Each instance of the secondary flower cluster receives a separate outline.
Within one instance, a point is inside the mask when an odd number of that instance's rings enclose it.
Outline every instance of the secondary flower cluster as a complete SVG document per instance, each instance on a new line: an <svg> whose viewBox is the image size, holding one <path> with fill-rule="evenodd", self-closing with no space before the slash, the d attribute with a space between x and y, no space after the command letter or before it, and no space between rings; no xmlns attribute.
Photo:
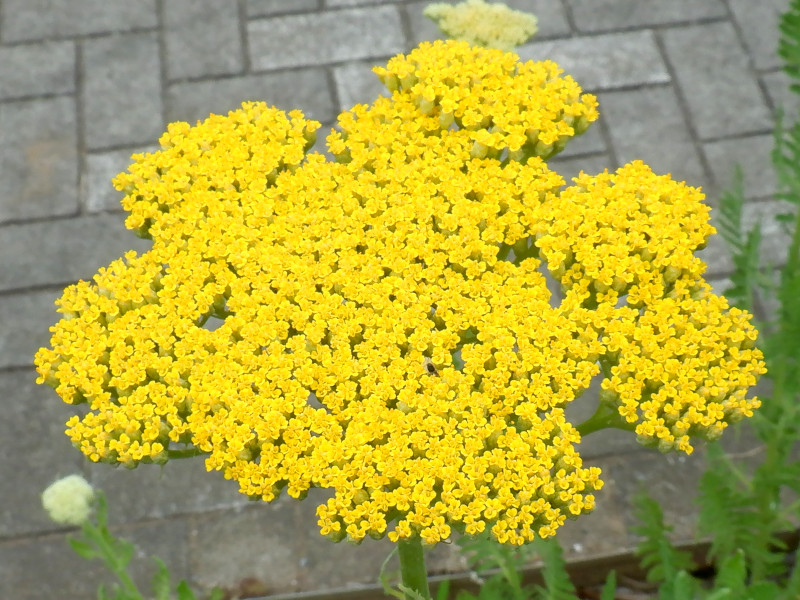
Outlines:
<svg viewBox="0 0 800 600"><path fill-rule="evenodd" d="M142 156L114 182L126 194L127 226L154 241L142 256L131 252L95 276L67 289L59 302L64 317L53 329L52 346L36 354L40 382L50 383L67 403L89 403L89 412L68 422L68 435L91 460L117 463L162 462L186 447L208 454L207 465L238 481L243 493L270 501L284 489L299 499L312 487L332 488L334 496L318 510L322 532L337 540L388 536L394 540L419 536L428 544L448 538L452 528L472 534L490 527L498 541L516 543L553 534L565 519L592 510L600 470L584 467L576 448L580 434L565 418L564 409L603 368L608 376L604 398L637 428L642 440L690 450L685 435L716 432L758 405L743 394L763 368L746 315L732 311L701 282L702 265L690 256L710 232L697 192L634 164L613 175L582 177L572 189L541 160L596 118L595 101L549 63L518 63L516 55L439 41L393 59L380 73L394 94L343 114L327 145L336 162L309 151L318 123L256 103L192 126L173 123L161 140L162 151ZM540 257L562 281L567 298L553 307Z"/></svg>
<svg viewBox="0 0 800 600"><path fill-rule="evenodd" d="M501 3L488 4L482 0L466 0L458 4L436 3L428 5L424 11L424 15L433 20L448 37L463 40L473 45L488 47L509 51L524 43L538 31L538 19L533 15L513 10Z"/></svg>

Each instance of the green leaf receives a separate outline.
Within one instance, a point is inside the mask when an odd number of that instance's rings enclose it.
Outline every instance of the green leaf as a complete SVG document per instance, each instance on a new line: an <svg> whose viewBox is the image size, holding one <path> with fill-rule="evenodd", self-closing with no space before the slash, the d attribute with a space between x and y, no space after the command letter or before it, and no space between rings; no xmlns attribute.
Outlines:
<svg viewBox="0 0 800 600"><path fill-rule="evenodd" d="M556 537L547 539L538 538L532 543L540 555L543 562L542 574L544 581L543 596L549 600L577 600L576 591L567 571L562 549Z"/></svg>
<svg viewBox="0 0 800 600"><path fill-rule="evenodd" d="M444 580L439 586L437 590L436 596L436 600L447 600L449 596L450 584L450 580Z"/></svg>
<svg viewBox="0 0 800 600"><path fill-rule="evenodd" d="M634 515L639 523L632 530L643 538L636 550L636 554L640 557L642 566L647 572L647 577L649 581L666 583L668 587L673 585L675 579L682 571L691 569L692 565L691 556L687 553L676 549L666 535L673 529L664 523L663 513L658 503L651 498L644 490L633 498Z"/></svg>
<svg viewBox="0 0 800 600"><path fill-rule="evenodd" d="M83 540L73 538L69 538L68 541L73 550L81 557L87 560L90 560L101 556L101 553L91 544Z"/></svg>
<svg viewBox="0 0 800 600"><path fill-rule="evenodd" d="M731 591L728 597L740 597L738 591L744 589L747 576L747 569L744 551L739 548L735 553L725 558L721 563L715 581L715 587L720 589L727 589Z"/></svg>
<svg viewBox="0 0 800 600"><path fill-rule="evenodd" d="M601 591L600 600L615 600L617 585L616 577L616 573L613 569L608 575Z"/></svg>
<svg viewBox="0 0 800 600"><path fill-rule="evenodd" d="M193 592L185 580L181 580L176 589L177 593L178 600L197 600Z"/></svg>
<svg viewBox="0 0 800 600"><path fill-rule="evenodd" d="M170 578L168 570L164 562L159 557L153 557L154 562L157 564L157 569L152 581L154 600L169 600L170 594Z"/></svg>
<svg viewBox="0 0 800 600"><path fill-rule="evenodd" d="M224 590L220 588L214 588L211 593L208 599L209 600L223 600L224 596Z"/></svg>

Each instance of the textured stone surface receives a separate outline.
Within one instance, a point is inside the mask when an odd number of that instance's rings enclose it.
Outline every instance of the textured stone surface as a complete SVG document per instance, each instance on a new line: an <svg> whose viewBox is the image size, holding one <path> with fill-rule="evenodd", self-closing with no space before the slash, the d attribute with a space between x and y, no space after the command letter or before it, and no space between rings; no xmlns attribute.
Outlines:
<svg viewBox="0 0 800 600"><path fill-rule="evenodd" d="M593 155L570 157L558 156L549 163L550 168L559 173L565 179L567 186L572 184L571 179L580 174L581 171L591 174L596 174L606 169L612 170L616 168L612 160L608 154L593 154Z"/></svg>
<svg viewBox="0 0 800 600"><path fill-rule="evenodd" d="M248 17L260 17L286 13L310 11L319 8L321 0L247 0L246 7Z"/></svg>
<svg viewBox="0 0 800 600"><path fill-rule="evenodd" d="M124 228L123 220L120 215L102 215L7 226L3 229L0 238L0 256L4 257L4 267L0 272L0 290L19 289L31 286L68 283L92 277L98 268L121 256L130 249L142 251L150 247L150 242L139 238Z"/></svg>
<svg viewBox="0 0 800 600"><path fill-rule="evenodd" d="M34 354L38 348L49 343L49 327L57 321L60 316L56 311L54 301L62 294L58 291L43 291L9 294L3 296L3 309L0 313L0 331L4 332L0 339L0 367L32 366Z"/></svg>
<svg viewBox="0 0 800 600"><path fill-rule="evenodd" d="M533 39L534 40L570 35L570 28L563 5L559 2L553 2L549 0L508 0L505 4L516 10L534 14L538 20L538 30ZM415 45L424 40L442 39L443 35L435 23L423 15L423 9L432 2L422 1L408 3L405 8L411 27L412 36L410 41Z"/></svg>
<svg viewBox="0 0 800 600"><path fill-rule="evenodd" d="M748 57L738 40L734 28L728 23L715 23L707 25L693 26L668 30L663 33L663 41L688 107L694 127L702 139L714 138L760 132L771 129L771 118L762 93L755 81L748 64Z"/></svg>
<svg viewBox="0 0 800 600"><path fill-rule="evenodd" d="M175 515L230 508L250 504L249 499L238 492L238 484L225 479L219 471L207 472L202 456L189 459L173 460L162 467L155 465L143 465L131 471L102 464L92 464L89 469L92 485L104 491L108 499L111 519L117 523L123 523L154 519L164 519Z"/></svg>
<svg viewBox="0 0 800 600"><path fill-rule="evenodd" d="M602 117L606 120L617 161L623 165L635 160L642 160L651 166L654 172L661 174L672 173L672 178L696 186L709 184L709 179L704 169L672 85L615 92L602 93L599 98Z"/></svg>
<svg viewBox="0 0 800 600"><path fill-rule="evenodd" d="M638 0L634 2L627 0L567 0L574 21L578 30L584 32L595 32L605 30L657 25L667 25L690 22L701 19L719 18L726 16L726 8L723 0L670 0L666 2L662 0Z"/></svg>
<svg viewBox="0 0 800 600"><path fill-rule="evenodd" d="M160 64L157 35L145 33L121 35L88 40L84 44L83 54L85 110L84 135L88 148L97 149L120 145L153 143L164 127L161 100Z"/></svg>
<svg viewBox="0 0 800 600"><path fill-rule="evenodd" d="M616 88L626 86L669 82L670 76L658 49L654 35L649 31L641 31L553 41L535 41L517 49L522 60L553 60L561 66L565 73L570 75L586 90L590 91Z"/></svg>
<svg viewBox="0 0 800 600"><path fill-rule="evenodd" d="M157 23L156 0L138 0L134 2L99 0L4 0L1 7L0 38L4 43L53 37L57 38L155 27Z"/></svg>
<svg viewBox="0 0 800 600"><path fill-rule="evenodd" d="M732 188L737 168L742 170L745 198L770 198L776 192L776 178L770 158L770 152L774 144L773 134L766 134L706 143L702 146L713 175L713 185L709 186L707 194L718 199L722 192Z"/></svg>
<svg viewBox="0 0 800 600"><path fill-rule="evenodd" d="M556 156L558 159L567 158L578 155L595 154L607 152L608 150L607 144L603 133L605 125L601 122L604 118L604 113L602 105L600 108L600 118L592 124L586 132L569 140L564 150Z"/></svg>
<svg viewBox="0 0 800 600"><path fill-rule="evenodd" d="M341 109L346 110L358 103L370 103L380 95L388 96L389 92L383 85L372 71L373 62L359 62L336 67L333 72L339 101Z"/></svg>
<svg viewBox="0 0 800 600"><path fill-rule="evenodd" d="M97 597L98 586L103 583L106 587L117 582L99 560L87 561L73 552L66 539L77 532L70 530L69 535L61 534L48 535L28 540L11 541L0 543L0 597L21 600L39 600L47 598L62 600L84 600ZM140 590L152 590L151 582L157 566L149 556L158 556L166 562L173 578L173 585L188 576L184 548L186 542L187 530L185 519L177 518L168 521L123 528L111 527L112 532L133 543L136 549L129 571Z"/></svg>
<svg viewBox="0 0 800 600"><path fill-rule="evenodd" d="M84 208L91 213L112 210L122 210L120 204L123 194L116 190L112 184L112 179L118 174L128 169L132 162L132 154L142 152L151 152L157 150L159 146L148 146L139 148L118 150L88 154L85 163L85 171L81 177L81 197Z"/></svg>
<svg viewBox="0 0 800 600"><path fill-rule="evenodd" d="M400 16L397 8L388 6L369 9L356 9L276 17L268 19L251 21L248 26L250 58L254 69L258 70L315 65L369 57L393 55L404 49Z"/></svg>
<svg viewBox="0 0 800 600"><path fill-rule="evenodd" d="M305 69L227 79L224 86L215 81L202 81L170 85L167 95L167 121L185 120L191 123L207 118L210 113L224 114L241 106L243 101L263 101L272 106L276 106L284 110L301 109L307 117L323 122L332 122L336 113L326 74L321 69Z"/></svg>
<svg viewBox="0 0 800 600"><path fill-rule="evenodd" d="M771 106L774 111L781 110L787 121L794 121L797 117L800 110L800 95L793 93L790 89L790 85L795 84L800 84L800 82L793 80L782 71L776 71L762 76L762 80L768 94Z"/></svg>
<svg viewBox="0 0 800 600"><path fill-rule="evenodd" d="M69 96L20 102L0 103L0 179L2 186L0 197L0 222L28 218L70 214L76 212L78 199L77 188L78 179L77 129L74 99Z"/></svg>
<svg viewBox="0 0 800 600"><path fill-rule="evenodd" d="M51 388L35 384L36 374L33 369L17 369L0 373L0 404L4 416L0 423L0 450L4 459L0 462L0 476L3 482L3 501L0 505L0 539L38 532L55 530L58 526L51 521L41 505L40 494L49 484L59 477L79 472L83 461L80 453L73 449L69 440L64 434L64 423L73 411L59 399ZM4 561L0 558L0 591L7 579L3 574ZM3 300L5 314L12 305L7 295ZM14 597L1 591L0 597ZM4 330L9 325L5 321L2 325ZM24 477L20 477L20 470L24 470ZM0 545L0 556L4 553Z"/></svg>
<svg viewBox="0 0 800 600"><path fill-rule="evenodd" d="M729 0L729 4L735 18L739 25L741 34L757 68L762 69L778 67L781 61L777 55L777 27L780 15L788 9L789 0L760 0L756 2L748 0Z"/></svg>
<svg viewBox="0 0 800 600"><path fill-rule="evenodd" d="M237 3L214 0L171 0L164 4L164 36L167 56L166 69L168 78L175 79L239 73L244 68L244 60Z"/></svg>
<svg viewBox="0 0 800 600"><path fill-rule="evenodd" d="M75 47L72 42L44 42L8 47L0 47L0 100L47 94L57 94L74 92L75 87L75 70L76 58Z"/></svg>

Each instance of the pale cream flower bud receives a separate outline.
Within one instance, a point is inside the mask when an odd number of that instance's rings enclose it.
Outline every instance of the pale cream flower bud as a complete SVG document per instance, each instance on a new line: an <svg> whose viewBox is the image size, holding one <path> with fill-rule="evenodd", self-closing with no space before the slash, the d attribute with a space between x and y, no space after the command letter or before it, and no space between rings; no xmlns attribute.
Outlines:
<svg viewBox="0 0 800 600"><path fill-rule="evenodd" d="M88 519L91 512L91 504L94 497L94 491L90 484L80 475L70 475L53 482L42 494L42 503L52 520L59 524L79 525Z"/></svg>

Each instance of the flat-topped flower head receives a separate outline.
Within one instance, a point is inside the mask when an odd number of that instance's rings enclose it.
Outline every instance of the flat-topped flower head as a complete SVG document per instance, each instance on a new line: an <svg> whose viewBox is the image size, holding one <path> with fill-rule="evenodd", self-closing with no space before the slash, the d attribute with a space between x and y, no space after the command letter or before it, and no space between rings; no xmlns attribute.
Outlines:
<svg viewBox="0 0 800 600"><path fill-rule="evenodd" d="M602 366L609 372L604 399L639 426L640 439L689 451L683 434L710 436L757 405L743 394L761 369L750 323L699 284L700 269L675 244L670 257L660 255L648 240L683 240L692 250L709 232L692 189L660 180L636 164L617 175L618 199L607 174L562 190L564 182L525 142L516 156L502 139L484 157L474 151L480 126L464 124L468 110L484 116L490 129L503 120L506 106L520 129L562 122L567 106L552 87L558 110L542 107L547 95L515 99L501 94L501 80L520 79L520 89L535 89L541 73L535 64L508 66L509 54L439 43L393 59L389 69L426 64L413 76L428 81L454 102L451 123L443 123L441 105L422 106L415 85L406 80L391 96L343 114L327 142L336 162L308 151L317 123L255 103L195 125L172 124L155 154L137 155L130 171L115 180L124 193L128 227L153 240L152 249L140 255L133 252L65 291L50 346L35 357L41 381L51 384L67 403L88 403L89 412L68 421L68 436L92 460L135 466L196 450L248 495L270 501L282 492L301 499L312 487L332 489L335 495L318 509L321 532L333 539L420 538L430 545L447 538L453 529L473 535L488 528L498 540L515 544L552 535L564 520L592 510L600 470L584 466L576 447L581 435L565 416L565 407L585 390ZM628 309L600 289L607 274L583 248L591 242L610 264L636 256L647 262L625 286L609 286L630 299ZM564 302L554 304L544 279L542 258L554 264L568 292ZM483 73L497 94L435 70L459 64L458 74ZM585 228L565 227L584 200L599 212L585 214ZM657 229L663 211L685 216L678 230ZM627 218L615 218L605 204L624 203ZM703 360L716 360L709 379L697 375ZM594 105L575 89L575 106ZM646 337L660 335L658 349ZM634 384L645 373L639 396Z"/></svg>
<svg viewBox="0 0 800 600"><path fill-rule="evenodd" d="M503 3L487 3L483 0L466 0L458 4L436 3L428 5L424 11L424 15L433 20L448 37L469 42L471 45L509 50L528 41L538 31L538 21L535 15L513 10Z"/></svg>

